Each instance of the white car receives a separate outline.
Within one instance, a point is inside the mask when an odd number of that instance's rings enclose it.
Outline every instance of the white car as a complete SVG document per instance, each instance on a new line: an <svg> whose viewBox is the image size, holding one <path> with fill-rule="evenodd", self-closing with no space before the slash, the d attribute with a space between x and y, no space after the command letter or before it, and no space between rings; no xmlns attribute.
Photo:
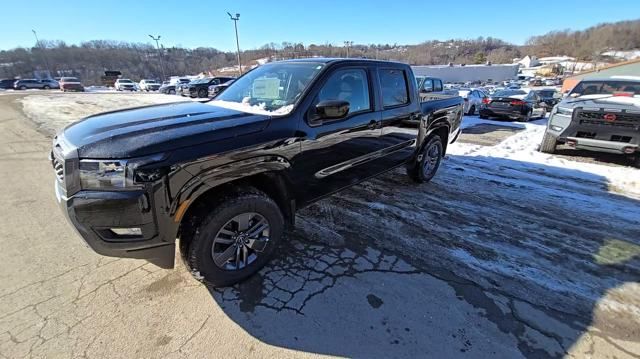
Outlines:
<svg viewBox="0 0 640 359"><path fill-rule="evenodd" d="M152 79L144 79L139 82L139 87L140 91L156 91L160 88L161 84L156 80Z"/></svg>
<svg viewBox="0 0 640 359"><path fill-rule="evenodd" d="M114 88L118 91L137 91L137 86L132 80L128 79L117 79L115 83L114 84Z"/></svg>
<svg viewBox="0 0 640 359"><path fill-rule="evenodd" d="M544 85L547 86L555 86L555 81L551 79L548 79L544 81Z"/></svg>
<svg viewBox="0 0 640 359"><path fill-rule="evenodd" d="M483 99L489 97L483 91L476 89L458 89L458 95L464 99L464 115L475 115L480 108L482 103Z"/></svg>

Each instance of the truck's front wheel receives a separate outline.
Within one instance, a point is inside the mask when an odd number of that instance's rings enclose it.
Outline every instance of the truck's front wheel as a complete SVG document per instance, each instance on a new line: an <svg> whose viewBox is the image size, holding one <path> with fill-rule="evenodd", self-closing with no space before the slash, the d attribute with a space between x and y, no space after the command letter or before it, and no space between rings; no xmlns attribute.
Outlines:
<svg viewBox="0 0 640 359"><path fill-rule="evenodd" d="M552 154L555 152L557 145L557 138L545 131L539 150L540 152Z"/></svg>
<svg viewBox="0 0 640 359"><path fill-rule="evenodd" d="M186 255L186 262L194 277L213 287L232 285L250 276L262 268L272 256L283 234L284 220L281 211L275 202L264 193L254 189L246 189L220 199L213 205L205 216L196 225L193 229Z"/></svg>
<svg viewBox="0 0 640 359"><path fill-rule="evenodd" d="M408 168L408 175L415 181L419 183L429 182L436 173L444 153L444 149L441 138L437 135L432 135L428 140L422 151L419 155L417 161L412 166Z"/></svg>

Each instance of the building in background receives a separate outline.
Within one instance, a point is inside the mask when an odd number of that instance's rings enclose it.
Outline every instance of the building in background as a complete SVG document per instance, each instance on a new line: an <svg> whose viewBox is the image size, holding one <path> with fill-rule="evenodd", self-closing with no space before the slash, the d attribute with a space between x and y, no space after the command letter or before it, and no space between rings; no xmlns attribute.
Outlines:
<svg viewBox="0 0 640 359"><path fill-rule="evenodd" d="M440 78L446 83L484 82L495 82L516 79L520 64L488 64L484 65L451 65L417 66L412 66L415 76L428 76Z"/></svg>
<svg viewBox="0 0 640 359"><path fill-rule="evenodd" d="M608 78L614 76L627 76L640 77L640 58L624 62L614 64L595 70L585 71L569 77L566 77L563 83L562 92L570 91L580 80L588 78Z"/></svg>

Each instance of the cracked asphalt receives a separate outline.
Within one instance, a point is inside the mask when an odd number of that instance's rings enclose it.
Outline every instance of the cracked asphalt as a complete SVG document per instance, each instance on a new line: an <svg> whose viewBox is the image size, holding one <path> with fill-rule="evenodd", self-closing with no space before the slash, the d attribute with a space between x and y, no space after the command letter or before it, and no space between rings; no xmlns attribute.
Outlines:
<svg viewBox="0 0 640 359"><path fill-rule="evenodd" d="M578 201L581 196L603 195L547 178L532 180L529 186L540 185L577 193L575 202L521 204L513 200L523 191L537 190L509 185L505 178L519 171L506 162L503 177L490 177L482 158L450 157L432 184L416 187L398 171L371 180L299 212L296 230L288 234L275 259L257 275L235 287L211 290L193 279L180 262L175 270L162 270L144 261L101 257L86 248L58 211L53 192L53 173L47 160L51 134L39 132L23 114L18 95L0 95L0 180L2 184L0 222L0 358L132 358L301 357L322 355L376 358L402 357L535 358L559 357L640 358L640 225L636 200L611 195L611 203L629 214L620 218L597 208L580 208ZM556 220L569 214L574 219L568 223Z"/></svg>

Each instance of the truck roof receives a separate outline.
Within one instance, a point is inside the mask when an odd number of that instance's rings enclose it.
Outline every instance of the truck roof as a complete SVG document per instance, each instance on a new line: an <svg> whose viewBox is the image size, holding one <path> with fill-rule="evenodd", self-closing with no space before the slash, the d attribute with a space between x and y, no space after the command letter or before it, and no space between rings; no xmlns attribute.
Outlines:
<svg viewBox="0 0 640 359"><path fill-rule="evenodd" d="M276 62L308 62L331 63L368 62L374 63L387 64L394 64L406 66L410 66L408 64L394 61L379 60L375 59L361 58L328 58L320 57L316 58L313 57L309 58L291 59L279 61Z"/></svg>

